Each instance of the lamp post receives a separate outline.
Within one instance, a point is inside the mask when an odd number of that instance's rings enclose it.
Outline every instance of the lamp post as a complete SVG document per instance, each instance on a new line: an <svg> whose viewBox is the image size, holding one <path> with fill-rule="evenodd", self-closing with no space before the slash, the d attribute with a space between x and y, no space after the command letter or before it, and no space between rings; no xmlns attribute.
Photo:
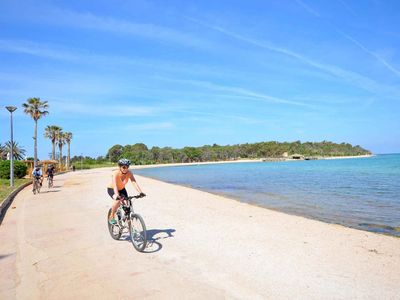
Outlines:
<svg viewBox="0 0 400 300"><path fill-rule="evenodd" d="M12 114L17 108L18 107L11 106L7 106L6 109L10 112L11 116L11 135L10 154L10 187L13 187L14 185L14 175L13 156L13 114Z"/></svg>

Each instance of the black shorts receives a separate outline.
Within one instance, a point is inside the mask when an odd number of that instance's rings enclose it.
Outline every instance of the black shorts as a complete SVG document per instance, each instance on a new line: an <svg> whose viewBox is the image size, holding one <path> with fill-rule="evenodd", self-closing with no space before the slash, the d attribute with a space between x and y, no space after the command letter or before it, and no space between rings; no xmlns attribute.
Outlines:
<svg viewBox="0 0 400 300"><path fill-rule="evenodd" d="M128 198L128 194L125 188L123 189L118 191L119 195L124 197L127 198ZM107 191L111 198L113 197L114 193L114 189L112 188L107 188Z"/></svg>

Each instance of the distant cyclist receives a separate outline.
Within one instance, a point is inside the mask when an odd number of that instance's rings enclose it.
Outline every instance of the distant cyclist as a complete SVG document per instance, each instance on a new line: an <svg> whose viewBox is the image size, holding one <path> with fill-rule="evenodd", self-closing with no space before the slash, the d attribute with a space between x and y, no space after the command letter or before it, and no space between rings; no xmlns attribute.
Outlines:
<svg viewBox="0 0 400 300"><path fill-rule="evenodd" d="M129 169L131 162L126 159L120 159L118 162L119 169L113 172L112 177L112 181L107 188L107 191L111 198L116 201L112 204L111 210L112 209L109 220L109 223L113 225L116 224L115 215L116 210L117 210L121 203L122 199L129 197L125 188L126 185L130 180L135 188L140 194L141 196L145 196L141 189L137 183L135 178L132 173Z"/></svg>
<svg viewBox="0 0 400 300"><path fill-rule="evenodd" d="M32 173L33 177L33 180L38 180L40 184L40 186L42 186L43 176L42 172L41 167L40 165L37 165L34 169Z"/></svg>
<svg viewBox="0 0 400 300"><path fill-rule="evenodd" d="M50 180L53 181L54 173L55 173L55 169L54 165L50 164L47 169L46 172L47 177L48 175L48 179L52 179Z"/></svg>

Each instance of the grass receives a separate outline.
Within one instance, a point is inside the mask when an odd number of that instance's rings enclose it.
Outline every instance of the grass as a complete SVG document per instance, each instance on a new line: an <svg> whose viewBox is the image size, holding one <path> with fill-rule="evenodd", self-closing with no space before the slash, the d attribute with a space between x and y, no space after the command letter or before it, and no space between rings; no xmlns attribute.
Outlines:
<svg viewBox="0 0 400 300"><path fill-rule="evenodd" d="M10 183L9 179L0 179L0 203L2 203L5 199L9 195L20 186L25 183L29 181L31 181L31 179L15 179L14 182L14 187L12 188L10 187Z"/></svg>

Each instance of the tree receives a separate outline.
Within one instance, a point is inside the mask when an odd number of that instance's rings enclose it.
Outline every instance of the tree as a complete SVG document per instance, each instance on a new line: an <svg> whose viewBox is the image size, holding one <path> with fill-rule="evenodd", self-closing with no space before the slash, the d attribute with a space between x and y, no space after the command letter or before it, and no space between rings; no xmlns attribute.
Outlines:
<svg viewBox="0 0 400 300"><path fill-rule="evenodd" d="M34 130L34 166L38 165L37 164L37 123L40 118L50 113L46 110L49 106L47 101L42 102L40 98L29 98L26 103L22 104L25 113L31 116L35 123Z"/></svg>
<svg viewBox="0 0 400 300"><path fill-rule="evenodd" d="M160 162L161 150L159 147L153 146L155 147L152 147L150 151L152 155L152 160L155 162Z"/></svg>
<svg viewBox="0 0 400 300"><path fill-rule="evenodd" d="M106 157L111 160L109 161L116 162L119 160L123 150L123 146L118 144L113 146L108 150Z"/></svg>
<svg viewBox="0 0 400 300"><path fill-rule="evenodd" d="M186 155L189 160L189 162L198 161L200 160L201 154L202 154L200 149L195 147L184 147L183 150L184 154Z"/></svg>
<svg viewBox="0 0 400 300"><path fill-rule="evenodd" d="M65 133L61 131L60 130L57 134L56 142L59 148L60 153L59 158L60 168L62 168L62 157L63 159L62 150L64 144L65 146L66 141L65 137Z"/></svg>
<svg viewBox="0 0 400 300"><path fill-rule="evenodd" d="M19 146L17 142L13 141L12 146L12 148L11 145L11 141L9 141L5 144L4 148L6 153L10 153L11 152L11 148L13 149L13 158L16 160L21 160L23 159L26 152L26 150L20 147Z"/></svg>
<svg viewBox="0 0 400 300"><path fill-rule="evenodd" d="M69 169L70 161L70 144L73 136L71 132L65 132L64 134L65 142L67 143L68 147L67 164L67 169Z"/></svg>
<svg viewBox="0 0 400 300"><path fill-rule="evenodd" d="M45 128L45 130L44 137L50 139L52 143L52 160L55 160L55 146L58 132L62 131L62 128L58 126L54 125L50 125Z"/></svg>

